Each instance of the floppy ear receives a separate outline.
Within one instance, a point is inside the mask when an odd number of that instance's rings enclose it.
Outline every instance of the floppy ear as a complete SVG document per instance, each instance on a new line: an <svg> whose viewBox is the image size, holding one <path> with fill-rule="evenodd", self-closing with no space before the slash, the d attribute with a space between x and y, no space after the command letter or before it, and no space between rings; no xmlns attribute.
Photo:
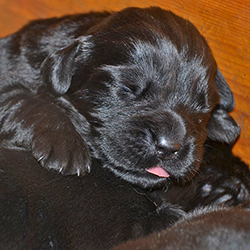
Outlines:
<svg viewBox="0 0 250 250"><path fill-rule="evenodd" d="M220 96L220 102L216 109L212 113L208 125L208 138L215 141L225 142L229 144L233 144L238 137L240 133L240 129L236 121L227 113L234 109L235 103L233 94L231 90L219 69L218 68L215 80L215 85Z"/></svg>
<svg viewBox="0 0 250 250"><path fill-rule="evenodd" d="M62 48L51 54L45 59L41 66L41 70L44 82L47 84L48 89L58 96L65 94L68 90L71 84L71 82L73 71L75 59L80 47L80 41L75 41L74 43L66 47Z"/></svg>
<svg viewBox="0 0 250 250"><path fill-rule="evenodd" d="M65 94L69 89L71 85L71 82L74 71L75 60L77 56L81 51L81 59L86 61L90 53L90 49L93 45L91 41L90 42L91 34L86 36L82 36L77 38L73 43L66 47L61 48L48 56L43 62L41 66L41 71L44 81L47 85L48 89L53 93L60 96Z"/></svg>
<svg viewBox="0 0 250 250"><path fill-rule="evenodd" d="M233 110L235 106L235 102L233 94L229 86L224 78L224 77L219 69L217 69L217 73L215 79L215 85L220 96L220 99L219 108L226 110L228 112L232 111Z"/></svg>
<svg viewBox="0 0 250 250"><path fill-rule="evenodd" d="M47 85L48 89L53 93L60 96L64 94L68 91L70 87L75 64L75 60L79 52L83 52L81 55L82 60L86 60L89 55L90 49L92 46L92 42L90 42L91 35L86 36L82 36L77 38L73 43L66 47L61 48L48 56L43 62L41 66L41 71L44 81Z"/></svg>

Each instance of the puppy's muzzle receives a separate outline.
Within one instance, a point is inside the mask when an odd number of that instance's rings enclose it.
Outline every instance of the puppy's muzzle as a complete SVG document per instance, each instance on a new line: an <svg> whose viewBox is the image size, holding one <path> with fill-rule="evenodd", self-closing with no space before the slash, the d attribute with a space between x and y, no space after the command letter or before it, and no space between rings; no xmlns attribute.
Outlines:
<svg viewBox="0 0 250 250"><path fill-rule="evenodd" d="M186 134L186 128L183 120L181 116L175 112L170 110L168 111L153 112L149 114L145 114L136 118L141 121L136 125L148 130L151 136L152 140L152 145L154 149L154 153L158 159L164 161L164 160L173 159L177 155L181 148L185 138Z"/></svg>

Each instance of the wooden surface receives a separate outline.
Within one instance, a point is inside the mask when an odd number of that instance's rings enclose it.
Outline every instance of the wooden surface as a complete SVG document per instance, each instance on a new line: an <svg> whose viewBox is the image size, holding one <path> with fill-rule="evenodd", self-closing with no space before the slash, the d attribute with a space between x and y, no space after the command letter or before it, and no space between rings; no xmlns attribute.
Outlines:
<svg viewBox="0 0 250 250"><path fill-rule="evenodd" d="M232 114L240 125L242 131L241 136L234 148L235 154L241 157L250 165L250 60L250 0L195 0L197 1L187 0L183 1L179 0L122 0L47 0L0 0L0 37L14 32L30 20L39 18L43 18L73 13L106 10L112 10L116 11L129 6L136 6L140 7L157 6L170 10L192 21L200 31L206 38L212 49L215 57L220 68L232 89L235 95L236 103L236 107Z"/></svg>

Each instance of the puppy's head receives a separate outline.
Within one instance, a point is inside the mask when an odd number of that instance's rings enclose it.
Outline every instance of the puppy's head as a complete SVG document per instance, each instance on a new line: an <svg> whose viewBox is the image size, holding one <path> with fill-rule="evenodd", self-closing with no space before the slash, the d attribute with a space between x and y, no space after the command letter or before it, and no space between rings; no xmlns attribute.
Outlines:
<svg viewBox="0 0 250 250"><path fill-rule="evenodd" d="M148 188L164 184L168 178L185 180L190 178L198 171L203 154L203 144L208 135L211 139L232 143L239 134L239 129L236 123L227 113L233 109L234 101L232 93L217 66L205 40L191 23L167 11L157 8L140 9L136 8L130 8L112 15L102 23L91 28L86 36L78 38L73 44L56 52L47 58L44 64L45 80L52 91L58 95L67 94L81 114L85 116L93 129L86 139L90 146L93 156L102 159L104 166L108 168L118 176L132 183Z"/></svg>

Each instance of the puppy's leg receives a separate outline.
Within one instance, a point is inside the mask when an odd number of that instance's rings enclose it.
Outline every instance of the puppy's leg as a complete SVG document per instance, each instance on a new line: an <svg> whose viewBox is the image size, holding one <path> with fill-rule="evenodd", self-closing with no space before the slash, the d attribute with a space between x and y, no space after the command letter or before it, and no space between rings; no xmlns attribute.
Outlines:
<svg viewBox="0 0 250 250"><path fill-rule="evenodd" d="M3 146L13 148L21 148L31 150L34 156L44 167L56 170L65 174L81 174L90 170L91 159L87 144L83 138L88 132L88 123L84 117L80 115L68 101L62 97L56 98L48 94L35 94L20 84L13 85L9 85L1 90L0 95L1 99L0 104L0 142Z"/></svg>

